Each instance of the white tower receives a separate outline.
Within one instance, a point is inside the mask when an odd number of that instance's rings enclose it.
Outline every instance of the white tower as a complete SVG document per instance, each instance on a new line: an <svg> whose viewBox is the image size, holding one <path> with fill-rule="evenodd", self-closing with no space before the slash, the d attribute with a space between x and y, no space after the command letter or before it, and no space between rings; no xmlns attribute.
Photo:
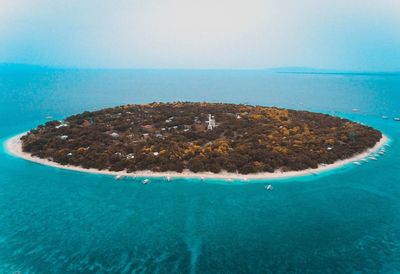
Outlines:
<svg viewBox="0 0 400 274"><path fill-rule="evenodd" d="M208 116L208 121L206 121L207 125L208 123L207 130L213 130L216 126L215 120L214 115L213 117L210 113Z"/></svg>

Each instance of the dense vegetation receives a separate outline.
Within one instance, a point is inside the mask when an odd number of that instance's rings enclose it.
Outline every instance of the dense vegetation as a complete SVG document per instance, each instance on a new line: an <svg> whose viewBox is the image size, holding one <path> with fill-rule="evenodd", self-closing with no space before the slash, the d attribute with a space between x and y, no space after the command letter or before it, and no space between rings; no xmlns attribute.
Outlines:
<svg viewBox="0 0 400 274"><path fill-rule="evenodd" d="M344 119L323 114L277 108L245 105L177 102L178 103L156 103L141 105L128 105L91 112L87 112L69 117L63 121L51 121L32 130L22 138L23 150L41 158L45 158L64 165L68 164L85 168L107 169L116 171L125 170L132 172L140 170L165 171L173 171L182 172L185 168L195 172L208 171L217 173L223 170L245 174L260 172L273 172L279 169L283 171L317 168L319 164L328 164L340 159L348 158L375 145L382 135L375 129ZM207 128L208 113L215 116L216 127L211 130Z"/></svg>

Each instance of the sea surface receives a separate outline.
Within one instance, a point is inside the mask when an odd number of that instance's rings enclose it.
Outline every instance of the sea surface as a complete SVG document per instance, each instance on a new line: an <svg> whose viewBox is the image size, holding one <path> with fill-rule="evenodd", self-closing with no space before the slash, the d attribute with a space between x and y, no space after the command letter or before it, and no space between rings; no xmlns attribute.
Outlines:
<svg viewBox="0 0 400 274"><path fill-rule="evenodd" d="M90 174L58 169L29 162L9 155L1 145L0 152L0 273L123 273L400 273L400 122L393 121L393 117L400 117L400 74L295 74L264 71L230 71L208 70L190 71L168 70L69 70L4 65L0 69L0 140L2 144L10 137L47 121L46 115L58 119L87 110L93 110L125 104L158 101L199 101L245 103L317 111L350 118L381 130L392 139L385 155L360 166L350 165L318 175L292 179L229 184L223 181L210 180L203 182L192 179L177 179L170 183L154 179L146 186L132 179L115 180L112 176ZM265 184L272 184L274 188L271 192L264 189ZM382 119L381 115L387 115L390 119Z"/></svg>

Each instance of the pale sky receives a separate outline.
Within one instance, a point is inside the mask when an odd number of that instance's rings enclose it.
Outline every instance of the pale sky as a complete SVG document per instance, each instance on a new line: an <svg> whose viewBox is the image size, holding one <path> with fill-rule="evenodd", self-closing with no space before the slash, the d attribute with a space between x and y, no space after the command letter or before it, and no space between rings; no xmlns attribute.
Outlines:
<svg viewBox="0 0 400 274"><path fill-rule="evenodd" d="M68 67L153 68L241 68L246 69L294 66L349 70L376 71L400 71L400 0L254 0L119 0L114 1L96 0L0 0L0 63L21 63Z"/></svg>

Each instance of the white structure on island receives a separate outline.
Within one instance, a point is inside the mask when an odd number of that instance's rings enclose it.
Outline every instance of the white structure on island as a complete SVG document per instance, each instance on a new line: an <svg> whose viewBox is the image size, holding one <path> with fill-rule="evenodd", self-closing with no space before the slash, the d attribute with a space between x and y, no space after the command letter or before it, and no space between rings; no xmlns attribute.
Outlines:
<svg viewBox="0 0 400 274"><path fill-rule="evenodd" d="M206 121L207 125L208 123L207 130L213 130L216 126L216 124L214 116L213 117L210 113L208 116L208 121Z"/></svg>
<svg viewBox="0 0 400 274"><path fill-rule="evenodd" d="M119 134L115 132L114 132L110 134L112 136L110 137L117 138L119 137Z"/></svg>

